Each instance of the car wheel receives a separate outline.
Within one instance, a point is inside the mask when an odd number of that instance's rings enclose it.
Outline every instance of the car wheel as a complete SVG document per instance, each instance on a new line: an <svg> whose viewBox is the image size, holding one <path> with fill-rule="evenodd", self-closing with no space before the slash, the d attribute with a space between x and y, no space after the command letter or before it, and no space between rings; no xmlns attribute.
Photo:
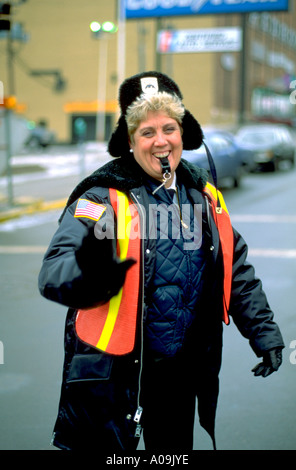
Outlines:
<svg viewBox="0 0 296 470"><path fill-rule="evenodd" d="M243 170L239 169L238 170L235 176L234 175L233 184L234 188L235 188L239 187L241 183L242 171Z"/></svg>
<svg viewBox="0 0 296 470"><path fill-rule="evenodd" d="M264 164L264 169L268 172L275 172L278 168L278 164L276 160L275 160Z"/></svg>

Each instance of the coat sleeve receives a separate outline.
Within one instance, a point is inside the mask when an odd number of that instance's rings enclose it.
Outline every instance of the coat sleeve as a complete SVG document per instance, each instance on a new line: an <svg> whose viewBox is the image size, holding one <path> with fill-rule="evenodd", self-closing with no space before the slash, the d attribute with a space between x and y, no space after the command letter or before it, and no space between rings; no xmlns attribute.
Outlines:
<svg viewBox="0 0 296 470"><path fill-rule="evenodd" d="M115 274L111 272L112 262L112 253L114 241L105 239L97 239L94 234L95 221L88 218L74 217L76 201L66 211L59 227L52 239L44 258L39 277L39 288L41 295L48 299L74 309L89 308L107 301L118 292L122 284L122 278L118 282ZM91 195L87 194L87 198L92 199Z"/></svg>
<svg viewBox="0 0 296 470"><path fill-rule="evenodd" d="M241 235L234 229L234 249L233 272L232 291L230 307L230 313L234 322L243 336L249 340L250 345L257 356L261 357L265 351L269 350L276 347L284 347L283 339L279 328L273 319L274 316L262 287L262 281L256 277L254 268L247 260L248 247Z"/></svg>

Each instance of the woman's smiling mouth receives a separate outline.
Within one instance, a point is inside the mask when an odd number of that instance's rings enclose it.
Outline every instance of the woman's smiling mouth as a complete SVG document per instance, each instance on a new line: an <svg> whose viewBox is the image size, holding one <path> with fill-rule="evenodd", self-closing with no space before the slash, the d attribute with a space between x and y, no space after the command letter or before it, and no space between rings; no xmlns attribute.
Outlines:
<svg viewBox="0 0 296 470"><path fill-rule="evenodd" d="M168 151L164 152L160 152L154 153L152 155L157 158L160 159L164 158L168 158L171 152L172 151Z"/></svg>

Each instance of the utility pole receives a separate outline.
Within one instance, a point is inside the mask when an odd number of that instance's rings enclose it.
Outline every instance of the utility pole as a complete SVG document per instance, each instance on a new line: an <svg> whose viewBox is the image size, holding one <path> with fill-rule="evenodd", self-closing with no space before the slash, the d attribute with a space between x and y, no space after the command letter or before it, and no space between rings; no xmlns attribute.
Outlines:
<svg viewBox="0 0 296 470"><path fill-rule="evenodd" d="M11 118L12 112L9 105L4 108L5 127L6 149L6 165L7 187L7 191L8 205L13 207L14 203L13 187L12 176L11 159L12 155L11 136ZM11 25L9 20L9 24L7 32L7 50L6 48L7 56L7 67L8 81L7 79L8 87L8 97L14 96L15 92L15 84L13 62L13 51L11 29ZM10 6L8 3L9 7L6 14L10 15Z"/></svg>
<svg viewBox="0 0 296 470"><path fill-rule="evenodd" d="M247 81L247 70L246 66L247 58L247 21L248 15L242 12L241 17L242 44L240 67L240 78L238 82L239 107L238 112L238 124L241 125L245 122L246 107L246 103Z"/></svg>
<svg viewBox="0 0 296 470"><path fill-rule="evenodd" d="M14 203L13 187L11 162L12 152L12 123L13 109L16 103L16 97L15 99L16 92L14 68L13 62L14 56L13 40L24 42L28 41L28 35L24 33L21 24L17 23L12 24L10 19L11 9L11 4L0 2L0 31L6 31L6 44L7 66L7 84L5 84L4 95L4 120L5 138L6 144L5 148L6 152L6 162L7 188L8 205L13 207ZM26 0L20 0L20 4Z"/></svg>
<svg viewBox="0 0 296 470"><path fill-rule="evenodd" d="M96 122L96 139L99 141L105 141L105 131L106 109L106 97L107 75L108 44L108 35L118 32L118 27L113 22L105 21L102 25L97 21L92 21L90 24L90 29L94 38L99 40L98 74L98 83L97 100L98 104Z"/></svg>
<svg viewBox="0 0 296 470"><path fill-rule="evenodd" d="M117 19L118 23L117 46L117 90L125 78L125 71L126 49L126 23L125 4L124 0L117 0Z"/></svg>
<svg viewBox="0 0 296 470"><path fill-rule="evenodd" d="M157 47L158 35L162 28L163 23L162 22L162 18L158 17L155 20L156 29L155 36L155 70L159 72L163 71L162 70L162 59L161 54L158 50Z"/></svg>

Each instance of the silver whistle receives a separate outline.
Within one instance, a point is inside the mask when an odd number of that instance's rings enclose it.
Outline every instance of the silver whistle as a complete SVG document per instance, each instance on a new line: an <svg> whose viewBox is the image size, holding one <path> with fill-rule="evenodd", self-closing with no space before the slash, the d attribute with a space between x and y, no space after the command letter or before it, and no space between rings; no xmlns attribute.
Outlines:
<svg viewBox="0 0 296 470"><path fill-rule="evenodd" d="M171 177L171 170L168 158L166 157L158 157L161 164L162 170L163 175L162 184L155 189L152 194L155 194L161 187L165 185L165 184Z"/></svg>

